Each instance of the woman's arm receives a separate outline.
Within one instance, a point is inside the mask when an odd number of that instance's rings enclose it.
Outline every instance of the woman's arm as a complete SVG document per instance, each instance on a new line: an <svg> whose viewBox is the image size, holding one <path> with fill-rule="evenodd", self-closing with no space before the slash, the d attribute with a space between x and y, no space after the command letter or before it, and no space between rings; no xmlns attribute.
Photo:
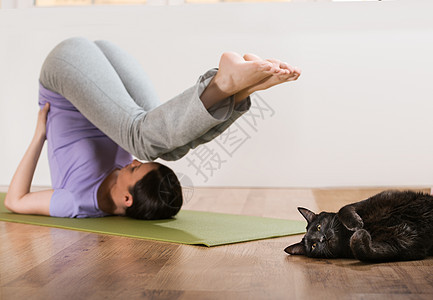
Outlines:
<svg viewBox="0 0 433 300"><path fill-rule="evenodd" d="M42 110L39 111L37 124L34 136L17 169L10 184L5 200L5 207L15 213L49 215L49 203L54 190L48 190L30 193L30 189L32 180L46 137L46 124L47 114L49 110L49 103L46 103Z"/></svg>

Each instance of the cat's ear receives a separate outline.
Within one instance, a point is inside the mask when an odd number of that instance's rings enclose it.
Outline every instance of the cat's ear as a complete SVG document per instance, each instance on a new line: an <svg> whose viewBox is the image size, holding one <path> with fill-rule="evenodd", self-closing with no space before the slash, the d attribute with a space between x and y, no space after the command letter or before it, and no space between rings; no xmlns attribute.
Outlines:
<svg viewBox="0 0 433 300"><path fill-rule="evenodd" d="M304 244L301 242L299 242L299 243L291 245L285 248L284 251L289 254L294 255L306 255L306 252Z"/></svg>
<svg viewBox="0 0 433 300"><path fill-rule="evenodd" d="M309 224L315 220L317 216L316 214L308 209L300 207L298 207L298 210L303 216L307 221L308 223Z"/></svg>

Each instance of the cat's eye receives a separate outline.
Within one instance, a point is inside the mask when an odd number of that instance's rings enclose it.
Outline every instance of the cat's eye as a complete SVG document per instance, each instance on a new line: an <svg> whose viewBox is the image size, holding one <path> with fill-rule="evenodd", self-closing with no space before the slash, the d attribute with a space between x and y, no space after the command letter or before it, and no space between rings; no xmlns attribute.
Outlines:
<svg viewBox="0 0 433 300"><path fill-rule="evenodd" d="M317 244L315 243L313 243L311 247L312 251L313 250L316 248Z"/></svg>
<svg viewBox="0 0 433 300"><path fill-rule="evenodd" d="M321 227L321 225L319 223L317 226L317 230L320 231Z"/></svg>

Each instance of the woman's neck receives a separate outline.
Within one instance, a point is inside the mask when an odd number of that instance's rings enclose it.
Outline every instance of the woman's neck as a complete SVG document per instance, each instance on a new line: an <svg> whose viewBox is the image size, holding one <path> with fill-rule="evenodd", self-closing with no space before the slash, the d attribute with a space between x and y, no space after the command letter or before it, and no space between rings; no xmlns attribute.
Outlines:
<svg viewBox="0 0 433 300"><path fill-rule="evenodd" d="M115 184L116 183L119 170L117 169L113 171L103 180L103 181L98 189L97 193L97 197L98 205L99 209L106 213L111 214L115 214L116 208L116 206L112 198L111 192L112 188Z"/></svg>

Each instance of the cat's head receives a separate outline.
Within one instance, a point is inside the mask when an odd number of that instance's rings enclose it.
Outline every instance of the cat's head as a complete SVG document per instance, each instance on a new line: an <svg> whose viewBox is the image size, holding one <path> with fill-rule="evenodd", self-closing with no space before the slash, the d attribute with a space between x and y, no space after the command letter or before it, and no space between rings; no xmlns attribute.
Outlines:
<svg viewBox="0 0 433 300"><path fill-rule="evenodd" d="M336 214L336 213L321 212L320 214L316 214L308 209L299 207L298 209L307 221L307 231L301 242L287 247L284 251L289 254L296 255L305 255L310 257L323 258L333 258L341 256L344 247L341 234L343 227Z"/></svg>

